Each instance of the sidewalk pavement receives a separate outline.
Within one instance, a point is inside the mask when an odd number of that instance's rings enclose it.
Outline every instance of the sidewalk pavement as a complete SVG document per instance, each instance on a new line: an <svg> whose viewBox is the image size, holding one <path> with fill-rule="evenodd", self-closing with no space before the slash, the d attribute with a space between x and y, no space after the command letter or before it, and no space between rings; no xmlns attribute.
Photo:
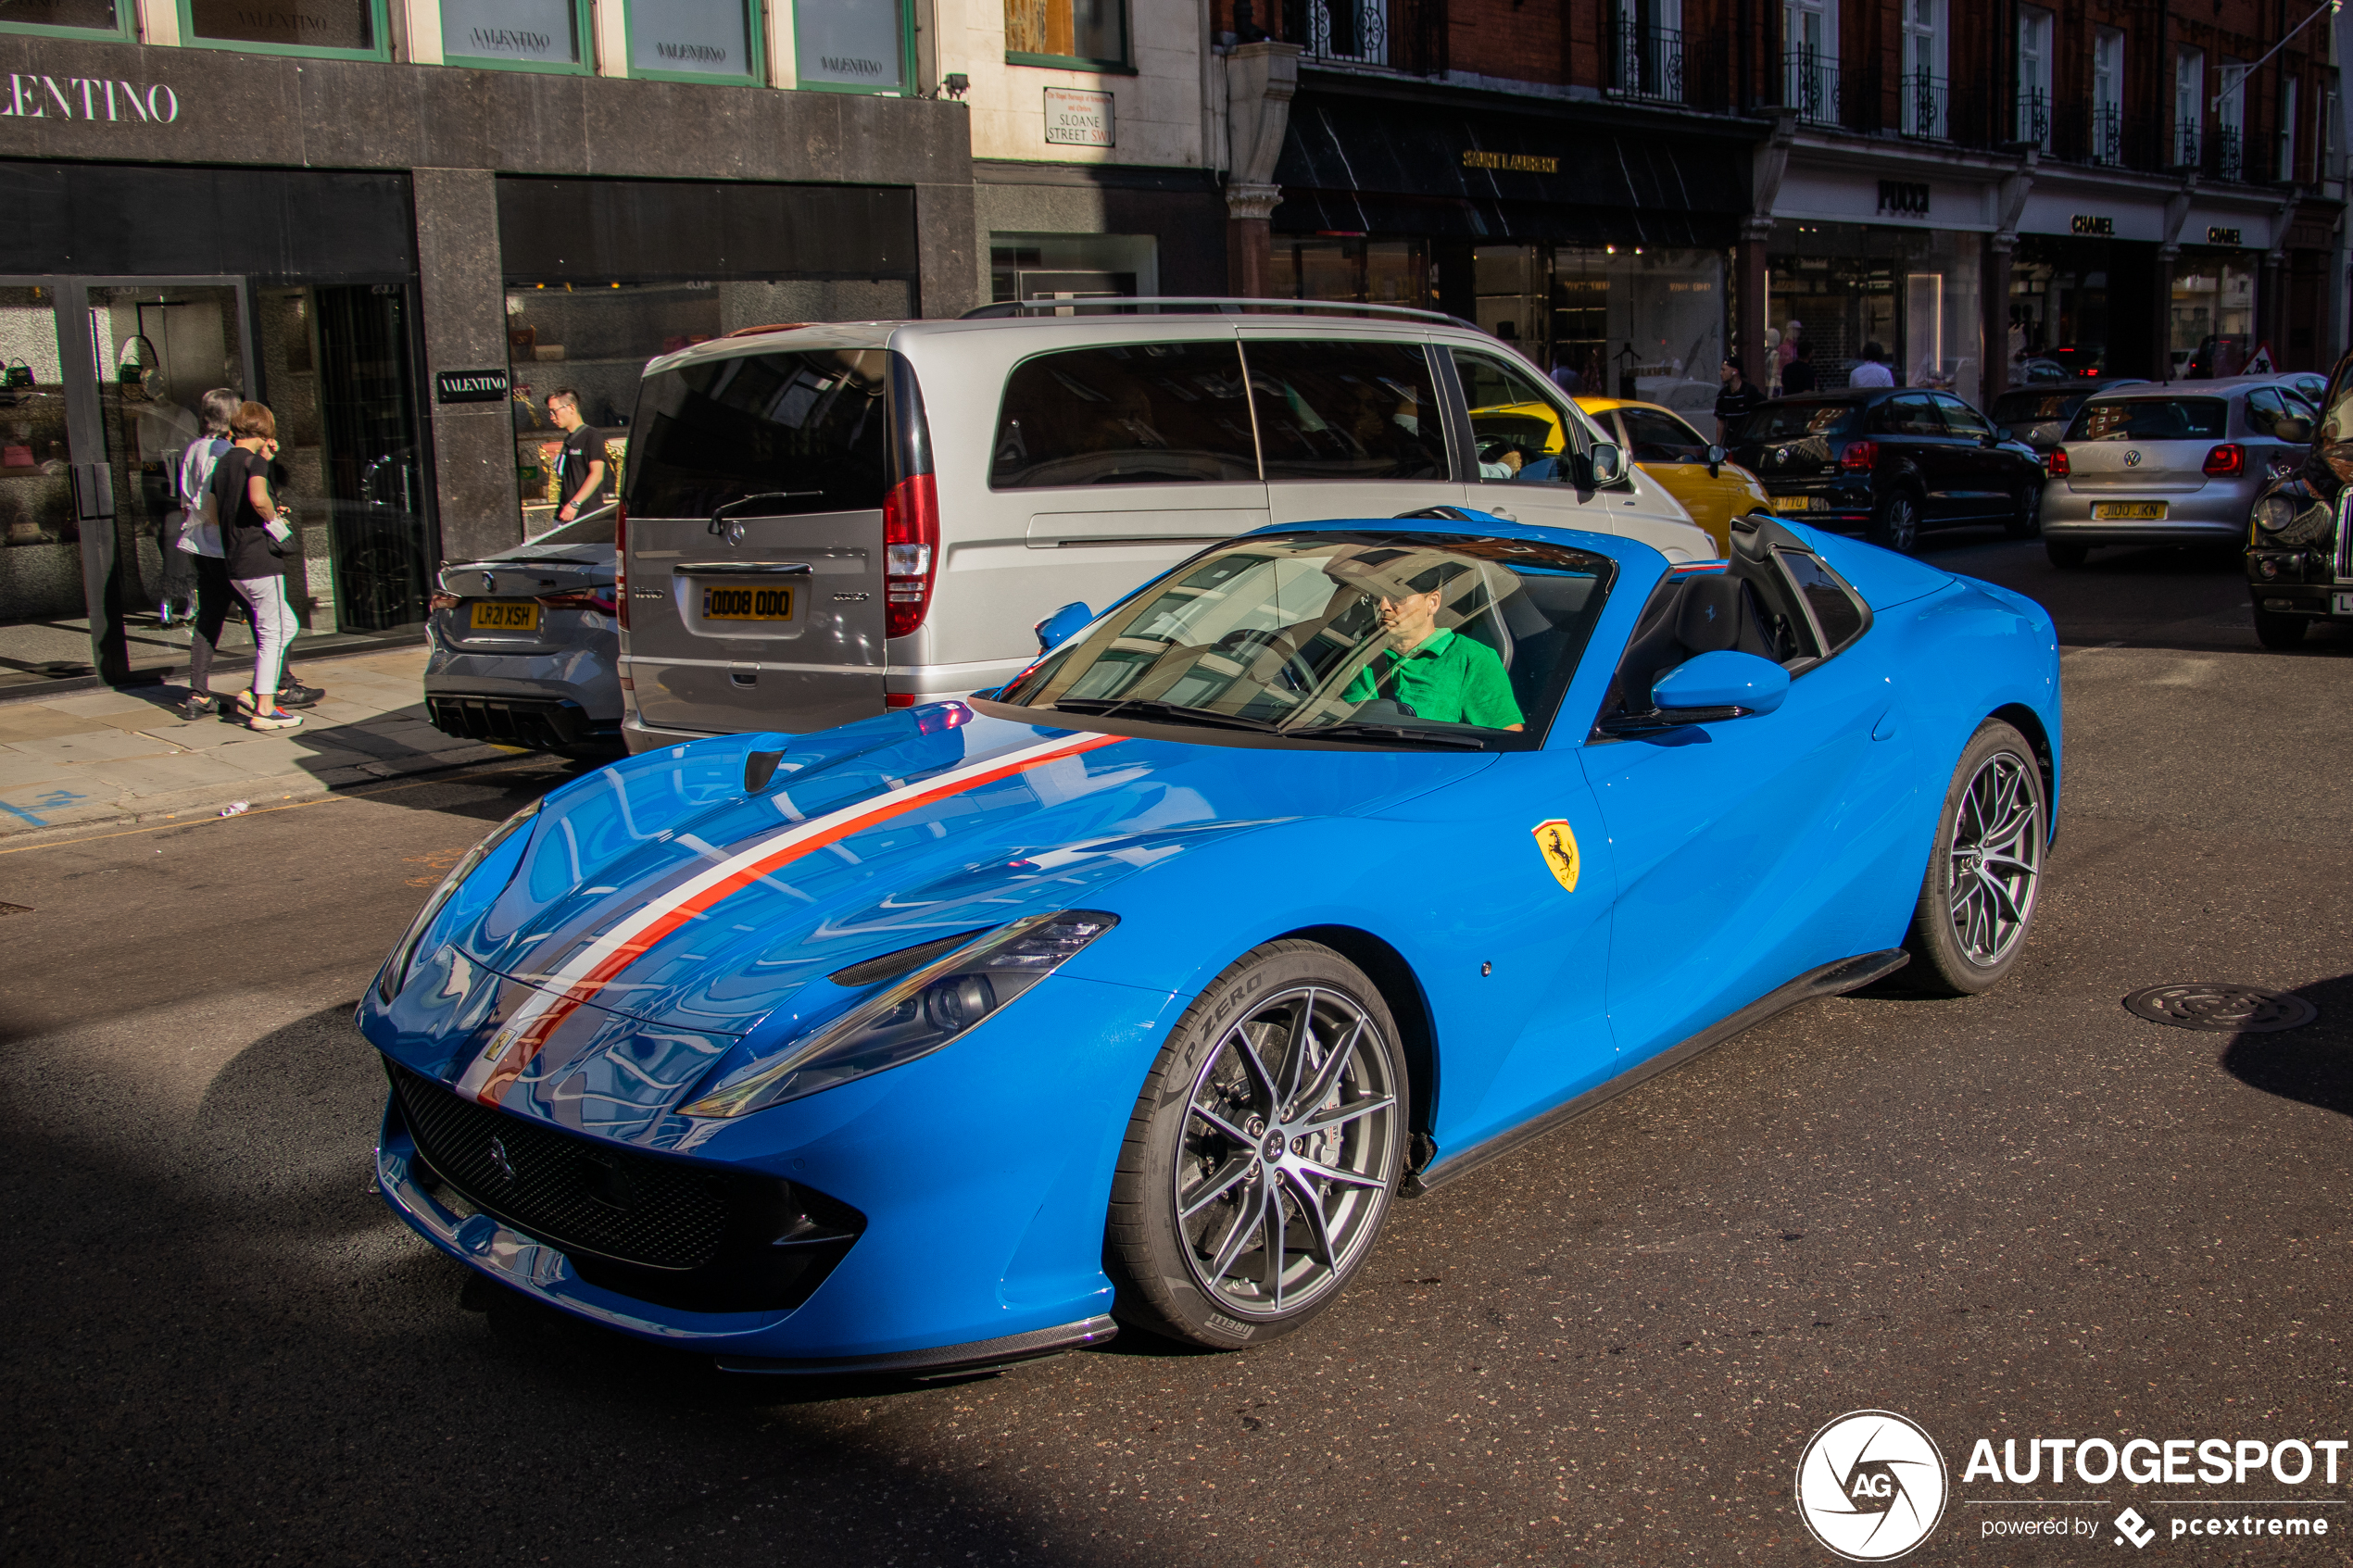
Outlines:
<svg viewBox="0 0 2353 1568"><path fill-rule="evenodd" d="M450 737L426 724L421 691L426 649L418 648L300 662L301 678L327 693L296 730L258 733L218 717L183 721L173 705L185 687L151 687L0 704L0 840L59 827L124 820L142 822L215 815L235 801L259 805L322 795L335 787L522 754L515 749Z"/></svg>

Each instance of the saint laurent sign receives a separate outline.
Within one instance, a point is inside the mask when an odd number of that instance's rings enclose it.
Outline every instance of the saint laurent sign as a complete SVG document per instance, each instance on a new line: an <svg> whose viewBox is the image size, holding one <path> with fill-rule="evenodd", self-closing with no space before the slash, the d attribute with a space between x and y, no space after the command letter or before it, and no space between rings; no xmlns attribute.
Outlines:
<svg viewBox="0 0 2353 1568"><path fill-rule="evenodd" d="M1505 154L1466 148L1462 155L1462 168L1549 174L1558 173L1559 161L1556 157L1517 154Z"/></svg>
<svg viewBox="0 0 2353 1568"><path fill-rule="evenodd" d="M178 119L181 106L172 88L159 83L144 87L125 81L77 77L57 78L43 74L9 73L0 93L0 118L33 118L170 124Z"/></svg>

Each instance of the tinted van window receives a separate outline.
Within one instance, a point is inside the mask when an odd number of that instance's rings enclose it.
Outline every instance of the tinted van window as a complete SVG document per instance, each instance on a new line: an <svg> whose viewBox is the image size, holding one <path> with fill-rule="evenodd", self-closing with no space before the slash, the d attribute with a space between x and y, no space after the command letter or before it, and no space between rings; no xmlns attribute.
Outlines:
<svg viewBox="0 0 2353 1568"><path fill-rule="evenodd" d="M1013 370L1005 389L991 460L990 487L1011 489L1100 484L1254 481L1259 477L1238 345L1229 341L1121 345L1049 354L1025 361Z"/></svg>
<svg viewBox="0 0 2353 1568"><path fill-rule="evenodd" d="M704 517L724 505L756 495L777 497L760 510L766 516L878 508L888 486L888 351L843 349L764 354L702 361L648 376L642 383L627 464L626 511L646 518Z"/></svg>
<svg viewBox="0 0 2353 1568"><path fill-rule="evenodd" d="M1420 345L1325 342L1250 342L1244 345L1267 479L1365 479L1445 480L1449 473L1442 419L1427 349Z"/></svg>
<svg viewBox="0 0 2353 1568"><path fill-rule="evenodd" d="M2066 437L2068 441L2200 439L2219 439L2226 433L2228 403L2221 397L2182 397L2178 398L2142 398L2085 405L2071 423Z"/></svg>

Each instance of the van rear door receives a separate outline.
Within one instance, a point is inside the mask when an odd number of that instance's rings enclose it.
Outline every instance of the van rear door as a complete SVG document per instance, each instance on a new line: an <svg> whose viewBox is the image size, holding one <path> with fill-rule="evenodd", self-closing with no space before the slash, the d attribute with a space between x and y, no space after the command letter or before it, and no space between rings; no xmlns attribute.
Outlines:
<svg viewBox="0 0 2353 1568"><path fill-rule="evenodd" d="M893 438L891 353L875 347L774 350L692 360L648 373L641 387L626 467L626 608L621 637L623 671L634 686L634 708L645 731L711 734L768 729L802 733L873 716L884 709L885 638L884 508L900 459ZM665 736L632 734L633 744L659 744Z"/></svg>

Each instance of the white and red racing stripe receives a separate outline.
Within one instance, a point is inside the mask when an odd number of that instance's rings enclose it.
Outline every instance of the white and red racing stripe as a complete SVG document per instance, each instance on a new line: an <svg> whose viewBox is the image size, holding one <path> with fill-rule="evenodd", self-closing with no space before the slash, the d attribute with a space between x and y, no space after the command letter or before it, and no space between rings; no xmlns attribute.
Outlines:
<svg viewBox="0 0 2353 1568"><path fill-rule="evenodd" d="M564 1020L667 936L743 887L803 857L897 816L1024 771L1118 742L1121 735L1090 735L1043 742L896 788L795 825L707 868L628 915L535 985L528 997L468 1066L456 1087L484 1103L496 1105Z"/></svg>

